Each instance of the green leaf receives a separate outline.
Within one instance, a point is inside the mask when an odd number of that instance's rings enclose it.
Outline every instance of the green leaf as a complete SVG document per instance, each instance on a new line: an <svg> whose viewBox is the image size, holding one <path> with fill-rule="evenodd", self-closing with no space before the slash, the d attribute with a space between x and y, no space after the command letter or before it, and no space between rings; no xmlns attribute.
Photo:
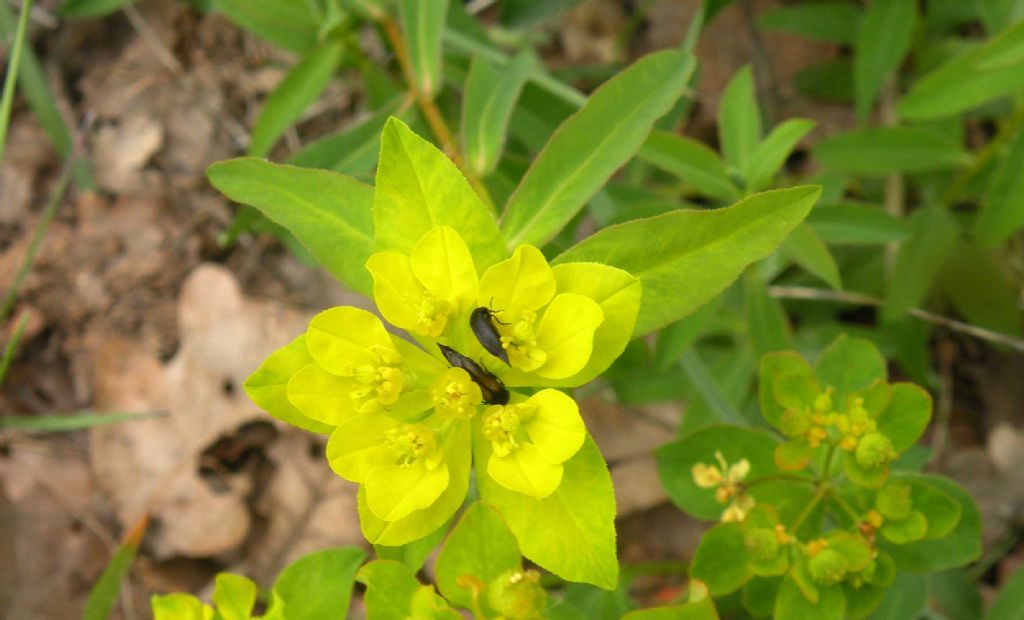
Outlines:
<svg viewBox="0 0 1024 620"><path fill-rule="evenodd" d="M303 113L323 92L341 61L344 48L342 41L332 40L316 48L303 57L287 74L268 96L256 119L251 134L247 154L256 157L262 157L268 154L278 139L286 129L299 119Z"/></svg>
<svg viewBox="0 0 1024 620"><path fill-rule="evenodd" d="M815 372L822 389L829 387L835 388L832 399L835 404L843 403L848 395L868 387L878 381L884 381L887 376L887 368L885 359L871 341L859 338L851 338L842 333L822 353L815 365Z"/></svg>
<svg viewBox="0 0 1024 620"><path fill-rule="evenodd" d="M268 614L283 605L283 616L290 620L318 620L324 618L344 618L347 614L356 573L365 558L365 551L352 547L325 549L305 555L285 568L278 576L272 588L272 601Z"/></svg>
<svg viewBox="0 0 1024 620"><path fill-rule="evenodd" d="M248 0L213 0L213 6L235 24L274 45L301 54L312 50L316 45L318 39L320 24L316 16L310 13L308 3L291 0L262 0L255 2Z"/></svg>
<svg viewBox="0 0 1024 620"><path fill-rule="evenodd" d="M696 518L704 520L718 520L726 506L716 501L714 489L698 487L692 472L694 465L701 463L718 466L715 453L719 451L730 466L744 459L749 461L751 470L743 482L748 482L781 473L774 460L774 451L779 442L774 436L764 431L734 426L716 425L697 430L675 441L659 447L655 454L662 485L672 501L686 512ZM751 488L751 493L756 499L763 484Z"/></svg>
<svg viewBox="0 0 1024 620"><path fill-rule="evenodd" d="M366 585L365 603L367 620L407 620L411 618L429 618L433 620L461 620L462 616L450 608L444 600L434 592L434 587L421 585L409 569L401 563L389 560L377 560L367 564L359 571L357 579Z"/></svg>
<svg viewBox="0 0 1024 620"><path fill-rule="evenodd" d="M820 188L807 186L761 193L747 198L728 208L706 211L681 210L646 219L609 227L589 237L557 257L555 262L590 261L604 263L624 270L640 278L643 288L643 298L634 336L643 335L684 317L719 293L735 279L746 265L769 254L806 215L820 194Z"/></svg>
<svg viewBox="0 0 1024 620"><path fill-rule="evenodd" d="M401 562L412 571L417 572L422 569L427 559L440 543L447 533L448 527L447 523L443 526L438 528L432 533L422 538L400 546L374 545L374 550L379 559L395 560Z"/></svg>
<svg viewBox="0 0 1024 620"><path fill-rule="evenodd" d="M747 170L750 161L761 139L762 129L760 111L756 102L754 76L749 64L736 73L723 92L718 112L718 131L721 148L726 161L733 167L740 171Z"/></svg>
<svg viewBox="0 0 1024 620"><path fill-rule="evenodd" d="M607 590L587 584L573 583L568 584L561 600L555 600L549 611L564 610L574 615L572 620L620 620L623 615L638 606L629 596L629 588L628 579L624 577L615 590ZM555 620L559 617L553 612L550 619Z"/></svg>
<svg viewBox="0 0 1024 620"><path fill-rule="evenodd" d="M66 18L95 18L110 14L120 9L124 6L135 2L135 0L66 0L57 11L59 15Z"/></svg>
<svg viewBox="0 0 1024 620"><path fill-rule="evenodd" d="M148 525L148 518L143 518L124 538L97 581L93 586L86 601L82 616L83 620L106 620L117 602L123 580L128 575L142 539Z"/></svg>
<svg viewBox="0 0 1024 620"><path fill-rule="evenodd" d="M854 96L853 89L852 61L848 58L842 58L828 60L812 65L801 70L794 76L793 82L799 92L807 97L827 102L848 103L853 101Z"/></svg>
<svg viewBox="0 0 1024 620"><path fill-rule="evenodd" d="M392 117L385 126L382 138L380 162L377 172L373 212L376 233L377 250L393 250L409 254L425 233L439 226L448 226L456 230L470 248L478 273L482 273L489 266L506 258L505 243L495 220L454 164L438 149L417 135L402 121Z"/></svg>
<svg viewBox="0 0 1024 620"><path fill-rule="evenodd" d="M869 620L905 620L909 618L917 618L919 613L927 606L927 581L925 576L898 572L892 586L887 588L878 608L869 616Z"/></svg>
<svg viewBox="0 0 1024 620"><path fill-rule="evenodd" d="M466 162L478 175L487 176L494 172L501 155L513 109L535 61L531 55L525 52L517 55L504 66L497 67L480 55L473 56L465 83L462 110L462 143Z"/></svg>
<svg viewBox="0 0 1024 620"><path fill-rule="evenodd" d="M693 557L690 569L690 578L702 580L712 595L720 596L737 590L753 576L749 564L750 558L742 523L721 523L713 527L702 536Z"/></svg>
<svg viewBox="0 0 1024 620"><path fill-rule="evenodd" d="M809 38L841 44L854 44L863 12L859 6L846 2L821 2L819 3L807 3L770 9L760 13L757 20L758 25L761 29L796 34Z"/></svg>
<svg viewBox="0 0 1024 620"><path fill-rule="evenodd" d="M972 497L962 488L951 480L940 476L905 473L901 472L893 475L894 479L927 484L952 497L960 506L960 519L949 534L939 539L927 539L903 545L893 545L883 540L879 540L879 546L893 557L897 567L902 570L914 572L929 572L962 566L978 558L981 551L981 525L979 513Z"/></svg>
<svg viewBox="0 0 1024 620"><path fill-rule="evenodd" d="M1000 244L1024 225L1024 175L1019 173L1024 167L1024 129L1020 129L1007 148L986 190L982 204L982 209L976 222L976 231L981 241L990 247Z"/></svg>
<svg viewBox="0 0 1024 620"><path fill-rule="evenodd" d="M216 576L214 592L212 596L212 600L222 620L249 620L256 601L257 589L256 584L244 576L227 573L221 573Z"/></svg>
<svg viewBox="0 0 1024 620"><path fill-rule="evenodd" d="M852 204L820 205L814 208L808 216L806 221L826 243L837 245L881 245L901 241L908 236L907 228L903 221L890 215L876 205Z"/></svg>
<svg viewBox="0 0 1024 620"><path fill-rule="evenodd" d="M923 538L930 540L940 539L949 535L960 521L962 510L960 505L954 497L925 480L916 480L912 478L909 481L911 485L911 498L914 509L924 514L927 519L927 528Z"/></svg>
<svg viewBox="0 0 1024 620"><path fill-rule="evenodd" d="M932 408L932 399L927 392L915 384L899 382L892 384L891 399L888 406L877 418L878 430L889 438L897 452L904 452L917 442L930 421Z"/></svg>
<svg viewBox="0 0 1024 620"><path fill-rule="evenodd" d="M920 305L927 295L947 258L951 254L959 234L959 227L950 213L942 207L936 206L918 210L910 218L910 237L901 244L899 249L888 285L888 294L882 309L882 319L887 322L897 320L910 308Z"/></svg>
<svg viewBox="0 0 1024 620"><path fill-rule="evenodd" d="M815 127L816 122L805 119L790 119L778 125L756 146L744 171L744 175L748 192L756 192L768 187L800 140Z"/></svg>
<svg viewBox="0 0 1024 620"><path fill-rule="evenodd" d="M982 617L982 597L977 583L965 569L952 569L935 573L930 576L930 594L937 602L940 609L949 620L974 620ZM1010 609L1024 609L1024 597L1020 602ZM1018 616L1017 620L1024 620L1024 616Z"/></svg>
<svg viewBox="0 0 1024 620"><path fill-rule="evenodd" d="M819 600L814 604L806 598L791 578L787 577L780 586L774 609L774 618L790 620L841 620L845 617L846 599L843 589L837 586L819 587Z"/></svg>
<svg viewBox="0 0 1024 620"><path fill-rule="evenodd" d="M339 132L319 138L308 143L288 157L287 163L296 166L326 169L348 175L362 175L373 170L376 165L380 147L380 136L387 119L401 106L405 96L394 99L379 110L361 121Z"/></svg>
<svg viewBox="0 0 1024 620"><path fill-rule="evenodd" d="M754 616L760 618L770 616L773 610L776 598L782 581L781 577L756 577L747 582L743 588L741 596L743 607Z"/></svg>
<svg viewBox="0 0 1024 620"><path fill-rule="evenodd" d="M838 290L842 288L840 272L835 260L828 248L812 227L804 222L796 227L789 237L784 241L781 247L781 252L805 270L818 278L834 289Z"/></svg>
<svg viewBox="0 0 1024 620"><path fill-rule="evenodd" d="M870 3L860 27L855 48L854 63L854 73L855 103L858 116L862 120L867 117L876 98L889 74L899 66L909 47L916 20L916 0L886 0Z"/></svg>
<svg viewBox="0 0 1024 620"><path fill-rule="evenodd" d="M506 489L497 484L482 470L478 471L477 481L482 499L497 508L516 537L523 555L542 567L569 581L590 583L606 589L613 589L617 586L619 568L616 556L614 523L615 497L607 467L593 440L588 437L582 448L565 464L562 482L552 494L542 499L535 499ZM477 463L487 463L491 445L482 439L474 442Z"/></svg>
<svg viewBox="0 0 1024 620"><path fill-rule="evenodd" d="M1024 569L1018 569L1015 573L1003 586L992 606L985 616L985 620L1024 620Z"/></svg>
<svg viewBox="0 0 1024 620"><path fill-rule="evenodd" d="M716 152L702 143L687 137L663 131L653 131L644 143L638 154L638 158L675 175L690 184L702 193L715 198L736 199L740 195L738 189L729 176L727 168Z"/></svg>
<svg viewBox="0 0 1024 620"><path fill-rule="evenodd" d="M439 590L450 602L463 607L472 608L477 597L483 598L483 591L474 594L472 587L465 585L465 578L469 576L476 579L476 584L485 587L504 572L521 567L521 559L516 540L498 512L488 504L477 502L467 509L451 533L437 558L435 566L436 583Z"/></svg>
<svg viewBox="0 0 1024 620"><path fill-rule="evenodd" d="M1019 306L1020 288L1007 273L999 256L974 244L962 243L951 253L940 274L941 282L944 291L959 313L971 324L1006 334L1019 334L1022 322L1022 314Z"/></svg>
<svg viewBox="0 0 1024 620"><path fill-rule="evenodd" d="M1005 55L1007 51L1024 44L1024 21L1019 21L982 45L968 50L956 56L921 78L898 103L897 112L902 116L912 119L938 118L961 113L995 99L1009 95L1024 87L1024 58L1018 63L990 66L991 60Z"/></svg>
<svg viewBox="0 0 1024 620"><path fill-rule="evenodd" d="M420 0L398 0L398 11L411 67L412 79L417 91L428 98L432 98L438 94L442 87L442 41L444 34L448 0L434 0L427 2Z"/></svg>
<svg viewBox="0 0 1024 620"><path fill-rule="evenodd" d="M645 56L606 82L591 95L581 109L563 123L535 159L508 202L503 219L511 249L523 242L541 246L555 236L605 183L609 177L635 153L646 138L656 120L668 112L684 90L695 65L692 55L672 51L662 51Z"/></svg>
<svg viewBox="0 0 1024 620"><path fill-rule="evenodd" d="M373 251L372 188L351 178L330 172L276 164L253 158L239 158L216 163L208 168L207 175L213 185L232 200L255 207L271 220L289 230L333 276L354 290L369 296L372 290L372 281L363 264Z"/></svg>
<svg viewBox="0 0 1024 620"><path fill-rule="evenodd" d="M759 357L765 353L791 348L792 342L789 323L779 300L769 295L767 287L755 269L749 269L744 277L744 302L749 333L754 352Z"/></svg>
<svg viewBox="0 0 1024 620"><path fill-rule="evenodd" d="M947 169L969 164L972 158L959 144L950 141L949 137L927 129L912 127L869 127L852 131L817 142L813 151L815 156L824 166L843 172L873 176L889 174L895 172L922 172Z"/></svg>

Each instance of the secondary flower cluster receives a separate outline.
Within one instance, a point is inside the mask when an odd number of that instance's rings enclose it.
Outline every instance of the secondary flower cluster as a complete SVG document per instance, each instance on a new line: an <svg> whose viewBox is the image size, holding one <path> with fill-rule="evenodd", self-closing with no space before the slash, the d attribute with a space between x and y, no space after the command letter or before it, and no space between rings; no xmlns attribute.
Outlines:
<svg viewBox="0 0 1024 620"><path fill-rule="evenodd" d="M404 544L430 532L409 523L427 521L439 527L459 506L467 491L470 454L485 455L485 463L477 462L478 475L486 475L505 488L538 500L552 494L562 482L563 465L581 449L587 434L575 400L563 392L546 386L570 387L585 382L605 368L593 368L594 346L620 349L600 352L605 366L622 350L629 333L594 338L607 317L599 299L567 289L580 288L559 277L537 247L520 245L507 260L484 266L480 277L468 246L454 229L439 226L426 233L409 253L386 251L373 254L366 265L373 278L374 297L382 316L392 325L409 333L420 346L391 333L373 313L354 307L334 307L313 317L306 334L271 356L246 384L254 400L273 414L308 429L330 431L327 455L331 467L339 476L360 484L360 508L364 531L393 531L386 544ZM567 273L602 281L613 271L618 279L631 277L603 264L566 265ZM619 314L610 324L632 326L637 307L609 306ZM275 400L260 392L273 373L285 387Z"/></svg>

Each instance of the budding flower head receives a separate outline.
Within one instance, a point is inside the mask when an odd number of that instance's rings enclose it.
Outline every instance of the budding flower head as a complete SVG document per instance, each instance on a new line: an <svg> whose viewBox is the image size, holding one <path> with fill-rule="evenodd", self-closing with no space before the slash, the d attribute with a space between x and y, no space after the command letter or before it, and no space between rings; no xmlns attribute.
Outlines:
<svg viewBox="0 0 1024 620"><path fill-rule="evenodd" d="M881 467L895 459L896 453L891 441L887 436L877 432L872 432L861 438L855 452L855 457L858 465L869 469Z"/></svg>
<svg viewBox="0 0 1024 620"><path fill-rule="evenodd" d="M547 605L547 593L541 585L539 572L531 570L512 569L497 576L488 586L487 593L487 600L491 607L507 620L539 620L544 617L544 611Z"/></svg>
<svg viewBox="0 0 1024 620"><path fill-rule="evenodd" d="M830 548L825 548L808 558L808 569L812 578L816 583L827 586L835 585L839 583L845 578L847 570L845 560L839 552Z"/></svg>

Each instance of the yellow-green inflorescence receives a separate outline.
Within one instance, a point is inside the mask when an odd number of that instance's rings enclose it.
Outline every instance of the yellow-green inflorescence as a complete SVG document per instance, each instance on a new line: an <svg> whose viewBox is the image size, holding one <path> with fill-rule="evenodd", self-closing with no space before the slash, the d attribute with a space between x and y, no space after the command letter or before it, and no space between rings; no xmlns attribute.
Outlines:
<svg viewBox="0 0 1024 620"><path fill-rule="evenodd" d="M360 502L364 531L375 543L387 531L386 544L403 544L428 533L417 527L390 527L386 524L412 523L429 511L439 526L462 502L445 490L466 488L470 454L476 455L478 475L486 475L505 488L536 500L554 493L562 481L563 467L582 447L587 433L573 397L558 389L580 385L603 371L628 343L639 306L639 295L622 295L612 304L589 289L606 296L636 281L629 274L601 264L577 263L552 267L536 247L521 245L505 260L478 268L469 249L456 230L444 226L430 229L408 253L382 250L367 260L378 310L387 322L411 335L415 343L393 334L375 314L355 307L334 307L313 317L305 334L271 356L245 386L254 400L277 417L307 429L331 433L326 456L337 475L362 485ZM485 350L469 325L472 311L488 307L505 356L497 357ZM458 353L465 362L451 368L437 345Z"/></svg>

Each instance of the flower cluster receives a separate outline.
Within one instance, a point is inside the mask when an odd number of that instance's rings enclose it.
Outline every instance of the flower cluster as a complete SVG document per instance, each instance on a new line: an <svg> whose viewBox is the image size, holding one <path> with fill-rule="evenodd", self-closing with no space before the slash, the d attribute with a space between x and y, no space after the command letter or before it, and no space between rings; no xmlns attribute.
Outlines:
<svg viewBox="0 0 1024 620"><path fill-rule="evenodd" d="M638 305L609 304L603 308L603 299L580 292L579 277L596 282L633 277L611 267L586 262L552 267L536 247L521 245L505 260L478 268L465 242L455 230L441 226L429 230L408 253L385 251L374 253L365 264L373 279L373 294L381 315L393 326L407 332L417 343L395 336L375 314L353 307L334 307L313 317L305 334L267 359L245 386L254 400L274 415L308 429L330 432L326 458L337 475L360 484L360 513L367 538L396 546L420 537L442 525L461 503L467 489L471 454L486 455L476 470L507 489L538 500L552 494L562 482L564 464L581 449L587 434L575 400L552 386L571 387L592 379L618 355L628 340Z"/></svg>
<svg viewBox="0 0 1024 620"><path fill-rule="evenodd" d="M715 488L715 500L721 504L729 504L721 516L721 522L742 521L750 509L754 507L755 503L754 499L744 491L741 483L747 476L750 470L750 463L747 459L743 459L732 465L728 464L720 451L716 451L715 456L718 466L697 462L692 469L692 475L695 482L700 488Z"/></svg>

